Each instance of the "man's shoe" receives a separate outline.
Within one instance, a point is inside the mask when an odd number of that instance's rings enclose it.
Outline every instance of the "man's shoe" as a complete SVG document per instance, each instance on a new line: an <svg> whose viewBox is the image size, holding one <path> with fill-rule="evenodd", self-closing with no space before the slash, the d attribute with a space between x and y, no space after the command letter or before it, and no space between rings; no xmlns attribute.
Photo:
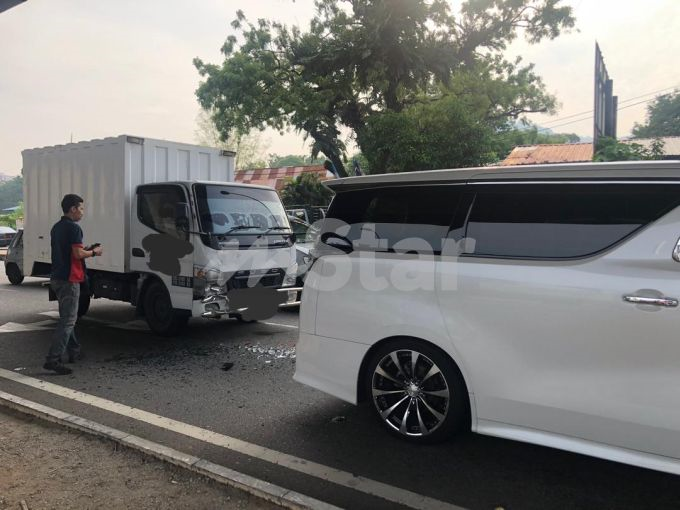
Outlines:
<svg viewBox="0 0 680 510"><path fill-rule="evenodd" d="M43 366L44 369L56 372L59 375L67 375L72 373L72 370L58 362L46 362Z"/></svg>
<svg viewBox="0 0 680 510"><path fill-rule="evenodd" d="M72 364L83 359L83 355L82 352L78 352L74 353L69 353L68 356L68 363Z"/></svg>

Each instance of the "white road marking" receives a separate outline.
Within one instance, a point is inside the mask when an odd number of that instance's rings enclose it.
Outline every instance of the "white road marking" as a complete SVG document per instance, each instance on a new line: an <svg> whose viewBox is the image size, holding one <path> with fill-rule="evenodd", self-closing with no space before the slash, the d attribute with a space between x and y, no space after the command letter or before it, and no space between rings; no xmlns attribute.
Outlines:
<svg viewBox="0 0 680 510"><path fill-rule="evenodd" d="M59 312L55 310L51 311L41 312L40 315L42 315L50 317L55 319L59 319Z"/></svg>
<svg viewBox="0 0 680 510"><path fill-rule="evenodd" d="M171 431L265 461L339 485L415 509L424 510L436 509L463 510L457 506L403 489L320 464L198 427L92 395L0 368L0 377L117 414L131 418Z"/></svg>
<svg viewBox="0 0 680 510"><path fill-rule="evenodd" d="M44 331L52 329L50 326L54 326L57 324L53 321L42 321L40 322L27 324L23 324L11 322L6 323L0 327L0 333L13 333L17 332L38 331Z"/></svg>
<svg viewBox="0 0 680 510"><path fill-rule="evenodd" d="M261 322L261 324L271 325L274 326L278 326L282 327L298 329L298 326L285 324L269 322Z"/></svg>

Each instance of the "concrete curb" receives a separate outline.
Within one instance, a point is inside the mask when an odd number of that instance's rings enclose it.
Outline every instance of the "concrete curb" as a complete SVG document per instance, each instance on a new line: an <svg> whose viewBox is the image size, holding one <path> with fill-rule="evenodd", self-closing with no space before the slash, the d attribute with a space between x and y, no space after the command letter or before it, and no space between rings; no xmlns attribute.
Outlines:
<svg viewBox="0 0 680 510"><path fill-rule="evenodd" d="M28 415L109 440L126 447L212 479L218 482L238 489L286 508L297 510L340 510L338 507L233 470L206 460L104 425L39 404L5 392L0 391L0 405Z"/></svg>

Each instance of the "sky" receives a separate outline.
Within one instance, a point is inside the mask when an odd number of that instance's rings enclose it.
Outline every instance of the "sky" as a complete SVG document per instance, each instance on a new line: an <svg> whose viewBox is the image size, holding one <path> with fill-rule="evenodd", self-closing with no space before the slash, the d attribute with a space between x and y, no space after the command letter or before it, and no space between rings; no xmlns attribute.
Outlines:
<svg viewBox="0 0 680 510"><path fill-rule="evenodd" d="M0 174L19 175L21 167L21 150L123 134L191 143L196 142L196 118L200 110L194 93L201 80L191 61L197 56L210 63L222 63L220 48L231 31L230 23L239 7L251 19L263 17L306 27L314 13L313 0L115 0L29 0L0 14ZM508 56L522 56L525 62L533 62L548 91L557 96L561 107L555 116L532 115L531 120L560 132L574 132L582 136L592 136L592 119L566 124L590 114L561 119L593 109L594 44L597 39L622 107L654 97L650 93L680 88L680 71L676 65L680 49L680 0L565 0L574 7L578 31L533 46L518 40L508 50ZM266 132L261 136L263 153L306 154L307 149L301 135ZM619 110L618 136L627 135L635 122L644 122L646 103Z"/></svg>

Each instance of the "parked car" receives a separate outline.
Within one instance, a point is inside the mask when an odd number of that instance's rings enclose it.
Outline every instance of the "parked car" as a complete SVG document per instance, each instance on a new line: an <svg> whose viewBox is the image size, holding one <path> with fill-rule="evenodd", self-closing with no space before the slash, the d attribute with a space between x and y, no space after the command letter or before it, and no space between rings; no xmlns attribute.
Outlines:
<svg viewBox="0 0 680 510"><path fill-rule="evenodd" d="M6 247L10 244L16 233L16 230L10 227L6 226L0 226L0 247Z"/></svg>
<svg viewBox="0 0 680 510"><path fill-rule="evenodd" d="M366 401L385 428L397 436L417 442L439 441L470 428L475 432L554 447L680 475L680 342L677 338L680 310L680 161L585 164L432 171L347 178L325 183L336 193L315 250L317 258L308 272L302 299L295 379L352 403Z"/></svg>
<svg viewBox="0 0 680 510"><path fill-rule="evenodd" d="M9 280L12 285L19 285L24 281L23 270L23 229L19 229L14 236L8 248L4 263L5 268L5 272Z"/></svg>

